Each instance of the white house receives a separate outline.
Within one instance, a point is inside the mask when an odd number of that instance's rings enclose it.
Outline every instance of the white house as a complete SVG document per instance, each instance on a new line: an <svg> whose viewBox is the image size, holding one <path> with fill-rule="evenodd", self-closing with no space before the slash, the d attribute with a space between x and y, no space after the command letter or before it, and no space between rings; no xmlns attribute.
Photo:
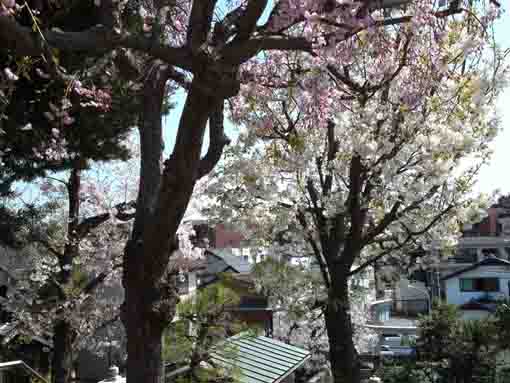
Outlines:
<svg viewBox="0 0 510 383"><path fill-rule="evenodd" d="M459 306L463 316L466 319L475 319L485 317L495 310L498 301L505 299L509 299L510 293L510 262L502 259L498 258L492 256L474 264L454 272L443 277L447 303Z"/></svg>

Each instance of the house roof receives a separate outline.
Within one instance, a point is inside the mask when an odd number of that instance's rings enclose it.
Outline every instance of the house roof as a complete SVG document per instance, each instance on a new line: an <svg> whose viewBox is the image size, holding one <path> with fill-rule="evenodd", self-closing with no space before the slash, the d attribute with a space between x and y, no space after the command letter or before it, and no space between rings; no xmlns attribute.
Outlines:
<svg viewBox="0 0 510 383"><path fill-rule="evenodd" d="M491 266L510 266L510 262L507 261L499 258L493 257L488 257L483 260L479 262L465 268L452 273L442 278L442 280L447 280L472 270L476 269L480 267Z"/></svg>
<svg viewBox="0 0 510 383"><path fill-rule="evenodd" d="M311 353L304 349L300 348L263 336L250 336L239 334L228 339L222 347L218 348L211 353L212 362L229 367L233 367L236 372L236 380L242 383L279 383L293 372L306 361L311 357Z"/></svg>
<svg viewBox="0 0 510 383"><path fill-rule="evenodd" d="M233 370L234 380L239 383L280 383L311 357L311 353L304 349L300 348L263 336L253 336L245 334L239 334L229 338L213 349L210 355L212 364L225 367L229 370ZM180 375L189 371L189 366L185 366L165 374L167 380L175 381Z"/></svg>
<svg viewBox="0 0 510 383"><path fill-rule="evenodd" d="M225 262L226 266L224 269L219 271L220 272L227 270L230 266L233 270L238 273L247 273L251 272L252 266L250 263L243 258L239 256L233 255L230 249L212 249L207 251Z"/></svg>

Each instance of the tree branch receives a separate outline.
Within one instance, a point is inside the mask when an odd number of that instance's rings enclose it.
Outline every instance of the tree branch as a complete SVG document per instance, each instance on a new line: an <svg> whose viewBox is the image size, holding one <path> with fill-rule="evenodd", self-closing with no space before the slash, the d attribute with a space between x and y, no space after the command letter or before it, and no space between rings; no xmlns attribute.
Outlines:
<svg viewBox="0 0 510 383"><path fill-rule="evenodd" d="M330 285L330 280L326 264L323 258L319 247L308 230L309 228L304 214L301 210L296 213L296 217L305 232L305 238L312 248L316 260L319 266L326 288L329 289Z"/></svg>
<svg viewBox="0 0 510 383"><path fill-rule="evenodd" d="M220 53L223 58L224 63L234 66L241 64L249 60L259 52L264 50L297 51L303 51L313 54L312 46L310 42L304 38L300 37L289 37L274 35L272 36L255 36L248 40L233 42L220 51Z"/></svg>
<svg viewBox="0 0 510 383"><path fill-rule="evenodd" d="M241 16L238 21L238 31L236 36L231 44L235 44L244 42L249 39L250 35L252 34L256 27L257 22L261 16L267 6L268 0L250 0L248 3L244 12Z"/></svg>
<svg viewBox="0 0 510 383"><path fill-rule="evenodd" d="M420 230L416 231L412 231L404 225L403 226L406 230L407 235L406 239L402 242L398 242L398 240L393 237L392 241L397 242L397 245L385 250L385 251L370 259L353 270L349 274L349 276L353 275L361 271L367 267L373 264L385 256L393 252L401 249L410 242L413 238L417 237L426 233L443 218L445 214L446 214L457 206L457 204L451 204L437 214L425 227Z"/></svg>
<svg viewBox="0 0 510 383"><path fill-rule="evenodd" d="M338 143L335 138L335 133L334 131L335 125L333 121L328 121L327 130L327 160L328 166L331 161L334 160L338 150ZM326 197L330 193L332 186L333 180L333 176L330 170L325 178L323 190L323 193Z"/></svg>
<svg viewBox="0 0 510 383"><path fill-rule="evenodd" d="M89 294L97 287L103 282L110 273L111 272L123 266L123 265L124 264L121 263L114 265L112 269L108 272L104 271L99 274L90 280L87 284L83 289L83 293L88 294Z"/></svg>
<svg viewBox="0 0 510 383"><path fill-rule="evenodd" d="M394 220L398 218L398 212L402 203L399 199L394 204L389 212L385 214L379 224L370 231L369 231L363 240L364 243L369 244L389 226Z"/></svg>
<svg viewBox="0 0 510 383"><path fill-rule="evenodd" d="M214 10L217 0L196 0L193 1L189 24L187 34L187 43L191 48L192 52L196 52L200 50L201 46L206 42L212 19Z"/></svg>
<svg viewBox="0 0 510 383"><path fill-rule="evenodd" d="M40 41L40 35L32 33L31 29L20 25L12 18L5 16L0 16L0 44L3 48L12 49L17 56L37 56L45 53L44 46L46 44L52 47L67 51L82 51L100 54L119 47L130 48L146 53L154 57L162 59L167 63L191 71L191 56L186 48L180 47L173 47L155 43L152 39L124 32L118 33L101 26L97 26L81 32L66 32L55 29L42 31L44 40Z"/></svg>
<svg viewBox="0 0 510 383"><path fill-rule="evenodd" d="M77 226L76 233L78 239L80 240L86 237L91 231L110 219L112 215L108 212L94 216L89 217L80 222ZM126 210L136 208L136 201L129 201L131 202L126 202L115 205L114 209L118 210L117 211L116 218L122 221L127 221L135 217L135 212L131 213L127 213Z"/></svg>
<svg viewBox="0 0 510 383"><path fill-rule="evenodd" d="M230 143L229 138L225 135L223 122L224 116L224 106L222 100L211 114L209 120L209 135L210 139L208 151L204 157L200 161L198 173L198 178L201 178L211 172L220 159L224 149L224 147Z"/></svg>
<svg viewBox="0 0 510 383"><path fill-rule="evenodd" d="M356 154L351 161L349 173L349 183L350 189L348 199L348 207L351 223L350 225L349 240L351 247L359 247L361 244L361 236L363 225L363 215L361 211L361 177L362 169L361 158Z"/></svg>

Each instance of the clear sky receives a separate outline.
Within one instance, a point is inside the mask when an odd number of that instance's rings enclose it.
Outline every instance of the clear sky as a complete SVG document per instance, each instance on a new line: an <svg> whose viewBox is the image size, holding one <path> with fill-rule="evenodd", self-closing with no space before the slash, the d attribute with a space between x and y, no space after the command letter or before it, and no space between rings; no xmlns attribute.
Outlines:
<svg viewBox="0 0 510 383"><path fill-rule="evenodd" d="M510 193L510 88L506 88L498 101L498 107L502 120L501 131L492 146L494 151L490 164L483 168L480 175L476 189L477 191L489 193L496 189L500 189L502 193ZM510 48L510 15L509 8L506 1L500 3L505 5L505 12L502 18L496 27L496 38L498 42L503 48Z"/></svg>
<svg viewBox="0 0 510 383"><path fill-rule="evenodd" d="M494 153L489 165L481 169L478 182L475 188L475 192L481 192L490 193L497 189L501 190L502 193L510 193L510 88L507 88L502 94L498 101L498 107L502 120L501 131L492 146ZM173 97L177 105L170 115L166 117L164 121L165 129L165 138L166 152L170 153L174 144L178 120L182 110L184 101L184 94L180 93ZM503 16L499 21L496 27L496 38L499 44L505 48L510 48L510 14L508 10L508 6L505 6ZM234 138L237 134L237 128L226 119L226 132L229 137ZM207 146L207 137L205 146Z"/></svg>

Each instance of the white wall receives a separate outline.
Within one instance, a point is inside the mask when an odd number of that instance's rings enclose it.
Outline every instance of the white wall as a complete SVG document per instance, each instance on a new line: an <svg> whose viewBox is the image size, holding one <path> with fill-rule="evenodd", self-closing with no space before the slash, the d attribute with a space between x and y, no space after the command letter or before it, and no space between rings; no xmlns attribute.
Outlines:
<svg viewBox="0 0 510 383"><path fill-rule="evenodd" d="M461 310L461 316L463 320L478 320L483 319L489 316L489 312L488 311L478 310Z"/></svg>
<svg viewBox="0 0 510 383"><path fill-rule="evenodd" d="M446 280L445 283L447 299L447 303L452 304L461 305L468 302L473 299L478 299L486 296L488 294L484 292L460 292L460 284L459 280L462 278L500 278L500 293L489 293L490 297L496 298L500 295L504 295L507 299L509 296L509 288L508 284L510 280L510 269L502 266L493 266L491 267L480 267L452 278Z"/></svg>

